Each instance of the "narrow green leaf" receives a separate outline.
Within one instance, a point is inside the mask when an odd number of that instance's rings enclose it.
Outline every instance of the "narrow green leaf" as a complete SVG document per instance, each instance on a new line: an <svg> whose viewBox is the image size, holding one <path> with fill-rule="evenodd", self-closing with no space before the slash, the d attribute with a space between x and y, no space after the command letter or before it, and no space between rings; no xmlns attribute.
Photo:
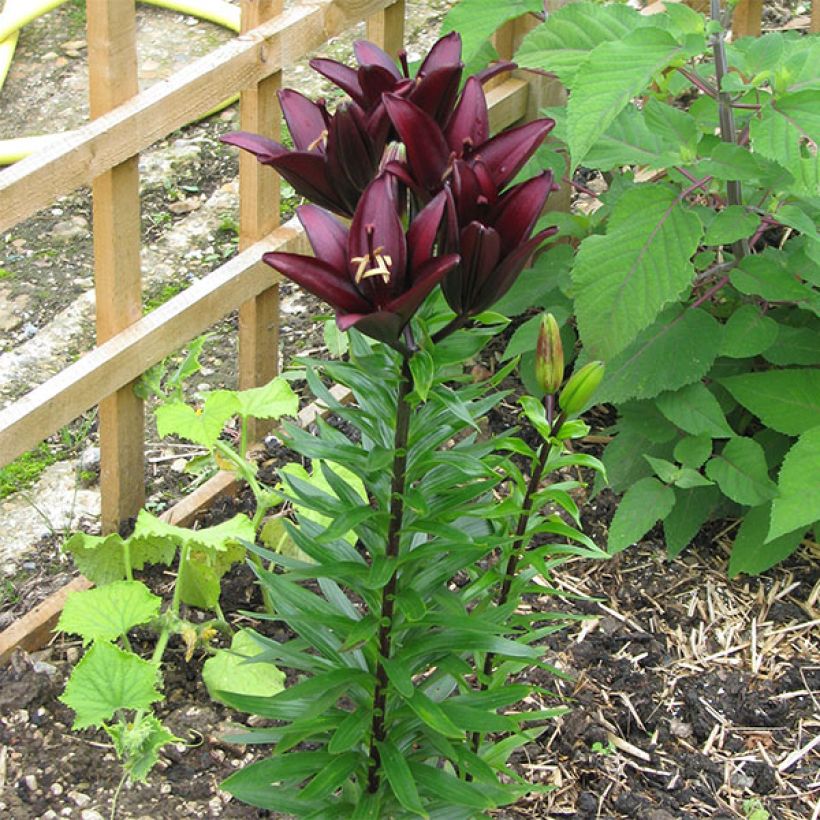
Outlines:
<svg viewBox="0 0 820 820"><path fill-rule="evenodd" d="M340 724L331 738L327 748L330 753L335 755L350 750L362 740L370 726L371 714L366 710L359 708L349 714Z"/></svg>
<svg viewBox="0 0 820 820"><path fill-rule="evenodd" d="M423 806L410 768L404 756L390 740L385 740L378 744L382 766L395 796L401 805L410 812L425 818L429 816Z"/></svg>
<svg viewBox="0 0 820 820"><path fill-rule="evenodd" d="M662 485L656 478L648 477L639 480L626 491L618 506L610 527L607 550L612 554L621 551L636 542L650 530L658 520L666 517L674 506L675 498L673 488Z"/></svg>
<svg viewBox="0 0 820 820"><path fill-rule="evenodd" d="M408 698L406 702L415 714L426 724L435 731L446 737L453 738L464 738L465 731L454 724L443 710L439 704L432 700L416 688L412 696Z"/></svg>
<svg viewBox="0 0 820 820"><path fill-rule="evenodd" d="M413 698L415 689L410 672L406 665L399 656L391 658L382 658L382 663L387 674L390 682L400 694L405 698Z"/></svg>
<svg viewBox="0 0 820 820"><path fill-rule="evenodd" d="M716 438L726 438L734 435L716 398L702 382L696 382L676 390L661 394L656 400L658 408L670 421L689 434L696 436L703 434Z"/></svg>
<svg viewBox="0 0 820 820"><path fill-rule="evenodd" d="M84 646L93 640L112 641L124 635L136 625L147 623L159 614L161 599L155 595L141 582L121 580L93 589L74 592L67 596L56 630L81 635Z"/></svg>
<svg viewBox="0 0 820 820"><path fill-rule="evenodd" d="M719 380L738 402L772 428L787 435L799 435L815 426L820 415L820 368L805 369L791 368L750 373L724 378Z"/></svg>
<svg viewBox="0 0 820 820"><path fill-rule="evenodd" d="M337 325L335 319L328 319L323 324L323 339L330 355L335 358L342 358L347 352L349 348L349 343L347 334L339 330Z"/></svg>
<svg viewBox="0 0 820 820"><path fill-rule="evenodd" d="M99 726L111 719L119 709L149 709L151 704L161 699L163 695L156 689L157 677L157 666L132 653L124 651L104 640L94 643L73 670L66 686L64 693L59 699L75 712L74 729L82 729L91 726Z"/></svg>
<svg viewBox="0 0 820 820"><path fill-rule="evenodd" d="M362 762L362 755L355 752L349 752L333 757L332 760L314 776L312 780L301 790L301 797L307 801L312 801L323 798L339 789Z"/></svg>
<svg viewBox="0 0 820 820"><path fill-rule="evenodd" d="M630 344L642 330L650 326L665 305L678 298L691 281L694 272L690 260L698 245L701 229L698 217L683 208L673 189L656 186L639 186L628 191L618 201L610 218L606 236L594 235L584 240L579 249L573 272L580 336L591 355L609 359Z"/></svg>
<svg viewBox="0 0 820 820"><path fill-rule="evenodd" d="M786 455L779 474L778 483L779 497L775 498L772 504L771 524L766 540L768 542L802 527L806 529L820 520L820 481L818 481L818 471L820 467L820 427L815 427L804 432Z"/></svg>
<svg viewBox="0 0 820 820"><path fill-rule="evenodd" d="M410 360L410 368L413 378L413 386L416 393L421 401L426 401L434 379L435 373L435 364L431 355L426 350L417 350Z"/></svg>
<svg viewBox="0 0 820 820"><path fill-rule="evenodd" d="M735 437L728 440L722 451L707 462L705 470L708 477L717 482L724 494L739 504L754 506L767 502L777 495L776 485L769 479L766 461L762 447L754 439L743 437Z"/></svg>

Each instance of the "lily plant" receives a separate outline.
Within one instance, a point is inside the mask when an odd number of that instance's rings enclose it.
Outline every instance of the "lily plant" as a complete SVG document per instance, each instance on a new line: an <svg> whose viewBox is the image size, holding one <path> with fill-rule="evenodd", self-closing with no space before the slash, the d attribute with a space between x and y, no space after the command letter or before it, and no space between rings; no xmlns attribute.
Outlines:
<svg viewBox="0 0 820 820"><path fill-rule="evenodd" d="M507 394L498 389L516 361L481 382L465 376L461 365L504 326L484 313L515 285L517 277L555 229L535 230L554 183L548 172L517 182L516 177L554 125L544 118L491 137L482 80L507 64L467 80L459 94L463 70L459 36L453 33L435 44L412 78L403 53L397 62L372 43L356 42L357 69L324 58L311 64L351 96L333 112L295 92L283 91L280 99L295 149L244 132L224 138L274 168L311 202L296 209L315 255L265 253L264 262L334 308L338 329L349 332L349 361L299 360L313 393L356 432L350 437L323 422L313 434L286 424L285 443L322 470L327 493L285 471L283 495L301 512L284 523L294 550L280 551L247 544L267 565L253 565L276 619L287 624L297 637L282 642L256 635L261 651L255 660L286 664L299 675L297 684L270 698L224 695L236 708L272 719L273 726L236 735L238 743L273 743L272 755L234 774L222 787L253 805L309 818L470 817L513 801L534 787L506 764L513 751L544 731L542 724L562 709L531 713L522 705L534 687L509 679L540 658L534 621L515 615L515 605L537 571L546 575L569 554L602 554L577 528L580 516L569 494L577 481L543 487L542 478L572 463L599 469L596 460L568 452L564 443L587 430L576 417L590 397L595 379L571 380L573 402L560 404L564 358L557 359L556 325L539 347L540 371L552 374L540 396L520 399L526 418L544 440L536 452L512 431L488 439L475 435L484 416ZM329 380L350 387L355 402L341 405L326 386ZM531 550L531 539L547 534L554 543ZM567 511L569 523L551 509L554 502ZM351 218L349 227L328 211Z"/></svg>

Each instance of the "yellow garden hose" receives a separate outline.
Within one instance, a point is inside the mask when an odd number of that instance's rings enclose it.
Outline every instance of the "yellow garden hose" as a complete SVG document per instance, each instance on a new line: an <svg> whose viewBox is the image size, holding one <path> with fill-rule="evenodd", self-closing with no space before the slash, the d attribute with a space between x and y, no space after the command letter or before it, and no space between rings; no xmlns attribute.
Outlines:
<svg viewBox="0 0 820 820"><path fill-rule="evenodd" d="M0 19L0 90L3 85L12 60L20 29L27 24L62 4L67 0L6 0ZM224 0L141 0L146 3L209 21L236 32L240 30L240 9ZM0 140L0 165L11 164L45 147L53 141L56 135L48 134L4 140ZM235 96L205 114L203 118L209 116L235 101Z"/></svg>

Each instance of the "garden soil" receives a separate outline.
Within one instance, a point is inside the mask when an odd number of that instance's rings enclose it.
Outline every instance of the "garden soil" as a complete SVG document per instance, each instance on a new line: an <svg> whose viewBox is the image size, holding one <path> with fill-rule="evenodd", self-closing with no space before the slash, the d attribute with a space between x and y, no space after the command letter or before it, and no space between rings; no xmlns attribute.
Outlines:
<svg viewBox="0 0 820 820"><path fill-rule="evenodd" d="M523 607L572 617L567 628L544 640L545 660L562 673L560 677L533 670L525 676L553 693L531 707L566 705L570 710L512 759L519 774L553 791L533 795L496 815L501 818L785 818L820 818L820 552L808 541L787 562L756 579L726 579L728 522L706 532L676 562L667 561L659 531L607 563L572 560L545 582L544 595L527 598ZM69 671L83 651L79 643L58 636L40 653L16 655L0 673L0 818L108 818L122 773L107 737L100 732L71 732L71 712L58 699ZM146 154L143 206L144 239L163 253L181 247L168 276L157 276L146 297L158 304L235 252L235 156L220 145L218 136L235 126L235 111L229 109L211 120L185 128ZM118 818L276 817L237 803L218 788L223 778L265 751L231 744L225 737L230 724L259 725L210 700L200 678L203 654L186 661L183 647L172 643L164 667L166 699L157 714L182 740L166 748L148 784L123 785L116 804ZM13 356L91 291L88 191L79 191L0 238L0 315L15 325L5 329L0 356ZM83 119L82 34L77 2L71 2L22 33L18 63L0 100L4 115L0 137L75 126ZM32 543L0 595L0 629L74 575L60 551L59 532ZM149 421L148 502L156 513L173 503L192 479L171 466L187 455L177 444L158 441ZM311 320L319 305L285 284L282 359L323 349L322 327ZM155 9L140 10L141 31L175 30L175 54L191 43L188 59L228 36L215 27ZM235 318L230 317L216 327L194 390L235 384ZM0 397L7 402L91 345L91 313L86 312L50 364L2 383ZM246 613L262 606L250 572L242 567L224 582L223 608L236 627L255 623ZM420 52L432 39L449 0L411 3L410 48ZM604 545L615 500L606 490L585 505L585 531ZM142 58L143 83L153 82L173 67L148 35ZM83 432L66 453L64 437L50 440L54 450L71 456L95 443L95 422L91 415L70 429ZM806 4L766 3L765 24L775 28L798 21ZM249 505L244 497L220 500L200 524L214 524ZM296 66L286 81L314 94L305 66ZM170 589L172 576L158 572L147 579L157 592ZM509 404L491 423L501 429L516 417ZM346 59L349 37L330 44L331 55ZM477 372L495 369L492 351L475 364ZM606 415L589 419L599 437L609 421ZM45 104L59 95L61 110L49 112ZM274 467L282 457L279 451L267 454ZM59 93L42 95L47 82Z"/></svg>

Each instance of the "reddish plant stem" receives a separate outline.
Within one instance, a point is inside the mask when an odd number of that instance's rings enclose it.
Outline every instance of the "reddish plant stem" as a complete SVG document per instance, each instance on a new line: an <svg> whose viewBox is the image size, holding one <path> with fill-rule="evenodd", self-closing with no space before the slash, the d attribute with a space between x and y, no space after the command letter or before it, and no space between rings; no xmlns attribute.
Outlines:
<svg viewBox="0 0 820 820"><path fill-rule="evenodd" d="M376 681L371 729L368 772L368 792L377 793L380 783L380 754L377 744L385 739L386 700L388 680L383 660L390 658L392 630L397 583L397 572L395 568L383 590L378 643L379 653L375 673ZM412 377L408 358L404 357L402 363L401 378L398 391L394 445L394 457L391 487L390 512L385 556L389 559L399 558L400 534L403 518L410 408L406 400L412 388Z"/></svg>

